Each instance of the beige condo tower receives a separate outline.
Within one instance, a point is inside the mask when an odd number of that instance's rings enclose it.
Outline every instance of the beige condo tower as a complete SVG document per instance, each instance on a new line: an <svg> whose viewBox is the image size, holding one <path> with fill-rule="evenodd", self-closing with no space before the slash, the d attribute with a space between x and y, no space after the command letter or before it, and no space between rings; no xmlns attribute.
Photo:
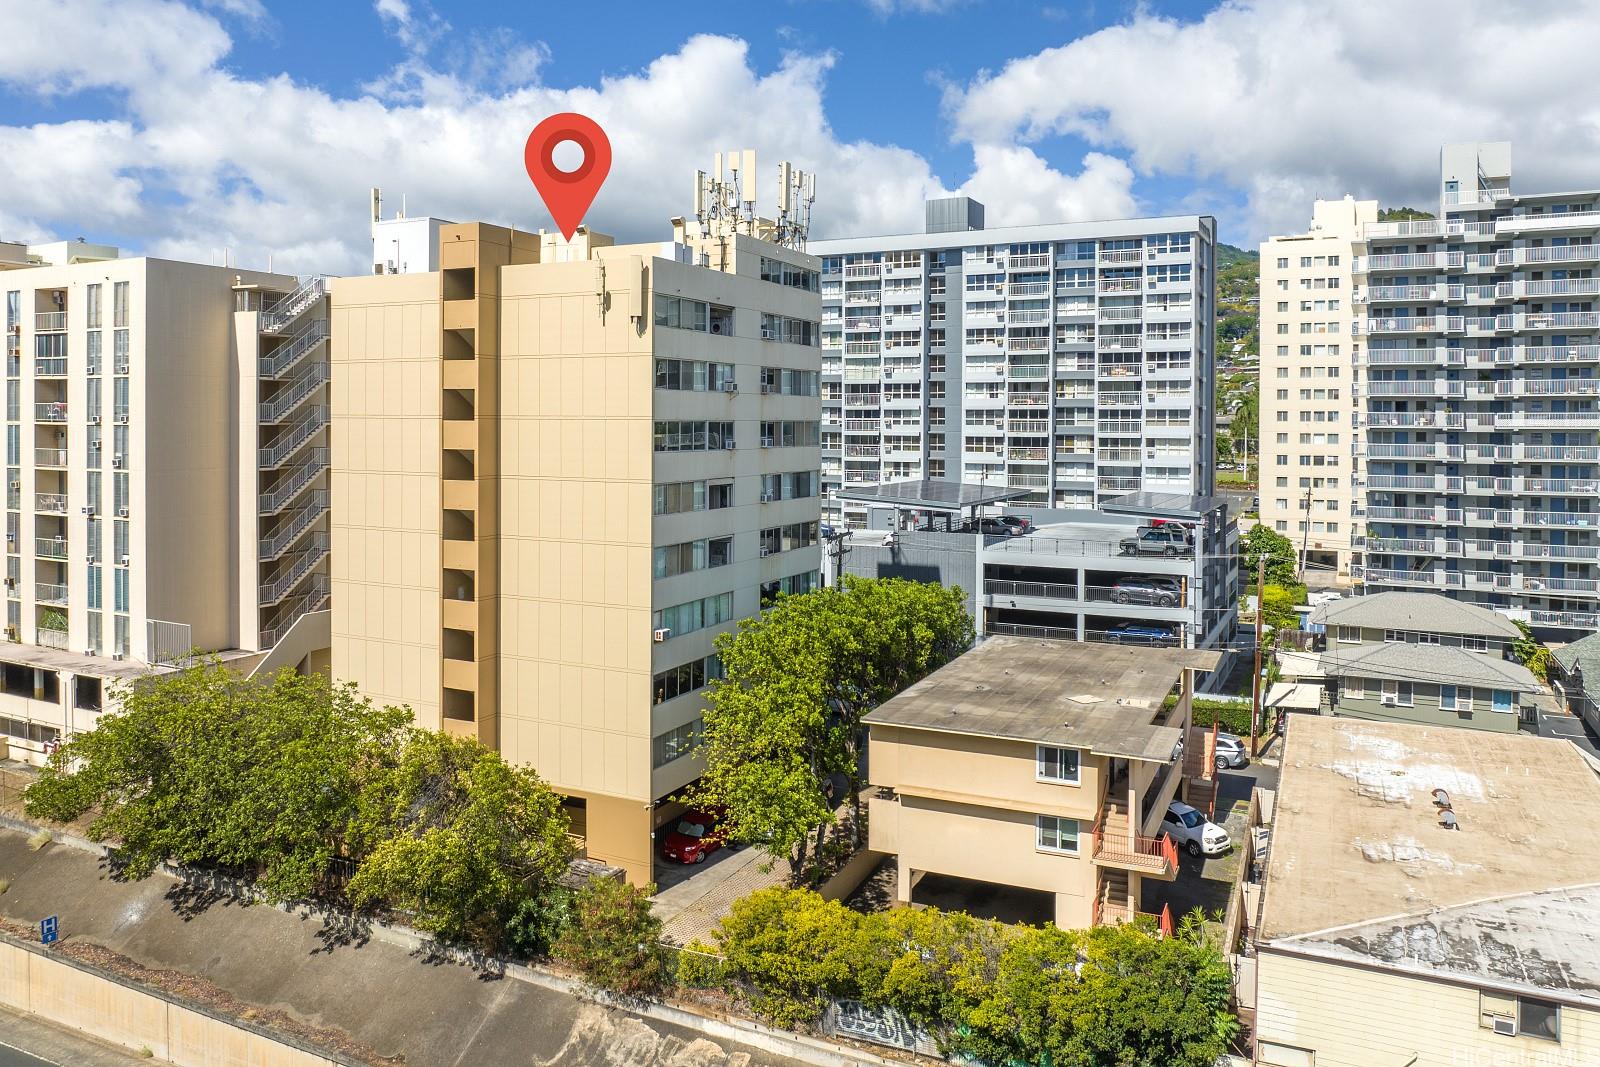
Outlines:
<svg viewBox="0 0 1600 1067"><path fill-rule="evenodd" d="M712 641L776 593L809 590L818 580L818 263L763 221L675 224L672 242L617 246L606 236L580 229L571 241L482 223L446 224L439 230L438 271L340 279L332 290L333 671L379 701L409 704L419 724L475 737L536 770L565 796L592 858L619 865L635 883L651 881L653 830L682 809L666 799L695 778L703 685L719 671Z"/></svg>

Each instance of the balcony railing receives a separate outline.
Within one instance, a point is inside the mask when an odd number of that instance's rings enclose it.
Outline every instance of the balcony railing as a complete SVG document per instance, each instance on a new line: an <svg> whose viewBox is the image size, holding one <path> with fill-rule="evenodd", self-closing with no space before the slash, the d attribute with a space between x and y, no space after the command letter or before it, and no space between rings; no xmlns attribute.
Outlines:
<svg viewBox="0 0 1600 1067"><path fill-rule="evenodd" d="M59 332L67 330L67 317L65 311L41 312L35 314L35 331L40 332Z"/></svg>
<svg viewBox="0 0 1600 1067"><path fill-rule="evenodd" d="M68 359L64 357L41 357L35 359L35 377L65 377L68 373Z"/></svg>
<svg viewBox="0 0 1600 1067"><path fill-rule="evenodd" d="M1169 836L1152 838L1121 833L1107 833L1102 821L1097 821L1091 830L1091 855L1095 863L1162 877L1175 874L1178 869L1177 848Z"/></svg>
<svg viewBox="0 0 1600 1067"><path fill-rule="evenodd" d="M42 513L65 514L68 505L67 496L63 494L40 493L36 495L35 510Z"/></svg>
<svg viewBox="0 0 1600 1067"><path fill-rule="evenodd" d="M67 421L68 408L66 401L51 401L35 403L35 418L37 422L56 423L63 423Z"/></svg>
<svg viewBox="0 0 1600 1067"><path fill-rule="evenodd" d="M52 538L36 538L36 556L41 558L63 560L67 558L68 543L64 537L56 537Z"/></svg>
<svg viewBox="0 0 1600 1067"><path fill-rule="evenodd" d="M63 448L35 448L35 467L65 467L67 463L67 450Z"/></svg>
<svg viewBox="0 0 1600 1067"><path fill-rule="evenodd" d="M68 588L67 584L43 583L36 583L35 600L40 603L49 605L62 606L68 602Z"/></svg>

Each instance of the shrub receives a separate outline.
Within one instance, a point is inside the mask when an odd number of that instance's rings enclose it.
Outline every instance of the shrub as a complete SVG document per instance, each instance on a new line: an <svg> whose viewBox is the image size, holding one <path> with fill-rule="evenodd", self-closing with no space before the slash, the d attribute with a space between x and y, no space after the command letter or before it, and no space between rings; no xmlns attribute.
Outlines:
<svg viewBox="0 0 1600 1067"><path fill-rule="evenodd" d="M573 892L558 884L520 902L506 924L505 938L508 948L517 955L529 959L546 957L571 921Z"/></svg>
<svg viewBox="0 0 1600 1067"><path fill-rule="evenodd" d="M666 954L660 945L661 921L653 914L649 898L654 887L642 889L614 879L598 878L590 880L573 898L571 920L554 945L554 954L579 972L590 985L629 996L657 994L666 981Z"/></svg>

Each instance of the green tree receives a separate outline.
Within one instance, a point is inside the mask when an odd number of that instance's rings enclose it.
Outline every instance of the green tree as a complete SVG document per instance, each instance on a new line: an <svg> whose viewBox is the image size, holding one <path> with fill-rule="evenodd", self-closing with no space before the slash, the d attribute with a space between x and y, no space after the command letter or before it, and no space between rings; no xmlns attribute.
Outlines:
<svg viewBox="0 0 1600 1067"><path fill-rule="evenodd" d="M1383 208L1378 211L1378 222L1422 220L1432 220L1436 217L1433 213L1405 206L1396 208Z"/></svg>
<svg viewBox="0 0 1600 1067"><path fill-rule="evenodd" d="M859 805L861 719L869 710L969 648L974 634L961 590L899 579L844 578L841 586L778 599L763 615L743 620L736 632L718 637L717 646L726 675L708 689L701 749L707 768L692 796L697 802L726 808L730 833L738 840L758 843L773 856L788 859L796 874L803 866L810 832L820 834L833 819L827 788L835 775L846 778L853 802Z"/></svg>
<svg viewBox="0 0 1600 1067"><path fill-rule="evenodd" d="M1286 586L1298 584L1297 573L1297 554L1294 544L1287 537L1258 522L1243 538L1244 572L1242 578L1249 587L1254 585L1259 560L1264 558L1266 562L1265 578L1267 583Z"/></svg>
<svg viewBox="0 0 1600 1067"><path fill-rule="evenodd" d="M1261 608L1263 622L1274 629L1296 629L1300 618L1293 608L1306 602L1306 588L1301 585L1282 585L1269 583L1264 587Z"/></svg>
<svg viewBox="0 0 1600 1067"><path fill-rule="evenodd" d="M94 812L89 831L97 840L117 839L126 877L143 877L164 861L213 866L254 876L260 888L276 899L311 894L327 876L331 859L345 850L347 828L357 808L362 773L382 760L411 717L405 709L375 708L350 686L330 686L325 677L284 670L266 681L248 680L213 659L188 670L145 678L112 693L122 710L64 744L24 796L29 816L66 822Z"/></svg>
<svg viewBox="0 0 1600 1067"><path fill-rule="evenodd" d="M888 927L879 916L864 915L808 890L771 887L736 901L712 935L727 972L737 976L752 989L751 1007L777 1025L791 1028L809 1024L819 1017L830 998L856 996L862 991L882 988L881 972L891 953Z"/></svg>
<svg viewBox="0 0 1600 1067"><path fill-rule="evenodd" d="M1535 638L1529 625L1519 620L1512 620L1522 635L1511 642L1510 650L1515 661L1524 666L1542 682L1547 681L1551 662L1551 650Z"/></svg>
<svg viewBox="0 0 1600 1067"><path fill-rule="evenodd" d="M442 733L414 731L407 736L396 760L366 783L351 833L362 859L347 889L352 902L360 908L384 904L408 910L417 926L451 940L472 940L496 950L504 943L505 927L525 902L550 891L572 857L567 820L556 794L529 768L513 766L474 739L451 737Z"/></svg>
<svg viewBox="0 0 1600 1067"><path fill-rule="evenodd" d="M609 877L590 880L573 898L571 920L553 948L556 956L579 971L591 985L629 996L655 995L664 986L667 975L664 952L660 944L661 922L652 909L650 898L654 887L639 888Z"/></svg>

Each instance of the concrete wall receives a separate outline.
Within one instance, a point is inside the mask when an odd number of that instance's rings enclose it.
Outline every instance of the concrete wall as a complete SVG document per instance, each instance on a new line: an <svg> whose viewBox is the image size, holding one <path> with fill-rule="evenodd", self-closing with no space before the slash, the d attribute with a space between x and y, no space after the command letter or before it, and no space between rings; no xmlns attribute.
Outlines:
<svg viewBox="0 0 1600 1067"><path fill-rule="evenodd" d="M881 535L874 532L859 531L843 543L847 551L843 558L843 573L872 578L903 578L937 584L946 587L959 586L966 594L964 605L968 614L976 617L977 549L981 539L977 535L928 532L904 532L896 534L896 544L890 548L883 547Z"/></svg>
<svg viewBox="0 0 1600 1067"><path fill-rule="evenodd" d="M0 1003L137 1052L148 1049L155 1059L182 1067L339 1067L352 1061L331 1058L280 1042L257 1031L181 1005L159 995L27 946L0 940Z"/></svg>
<svg viewBox="0 0 1600 1067"><path fill-rule="evenodd" d="M440 553L440 283L437 273L337 280L334 287L331 313L332 625L333 661L338 680L351 681L376 702L409 705L421 727L440 728Z"/></svg>
<svg viewBox="0 0 1600 1067"><path fill-rule="evenodd" d="M1575 1064L1600 1062L1600 1010L1562 1006L1560 1043L1526 1037L1505 1037L1480 1026L1480 994L1476 988L1284 955L1264 948L1258 955L1259 983L1256 1025L1258 1042L1271 1042L1314 1052L1316 1067L1456 1067L1463 1064Z"/></svg>

